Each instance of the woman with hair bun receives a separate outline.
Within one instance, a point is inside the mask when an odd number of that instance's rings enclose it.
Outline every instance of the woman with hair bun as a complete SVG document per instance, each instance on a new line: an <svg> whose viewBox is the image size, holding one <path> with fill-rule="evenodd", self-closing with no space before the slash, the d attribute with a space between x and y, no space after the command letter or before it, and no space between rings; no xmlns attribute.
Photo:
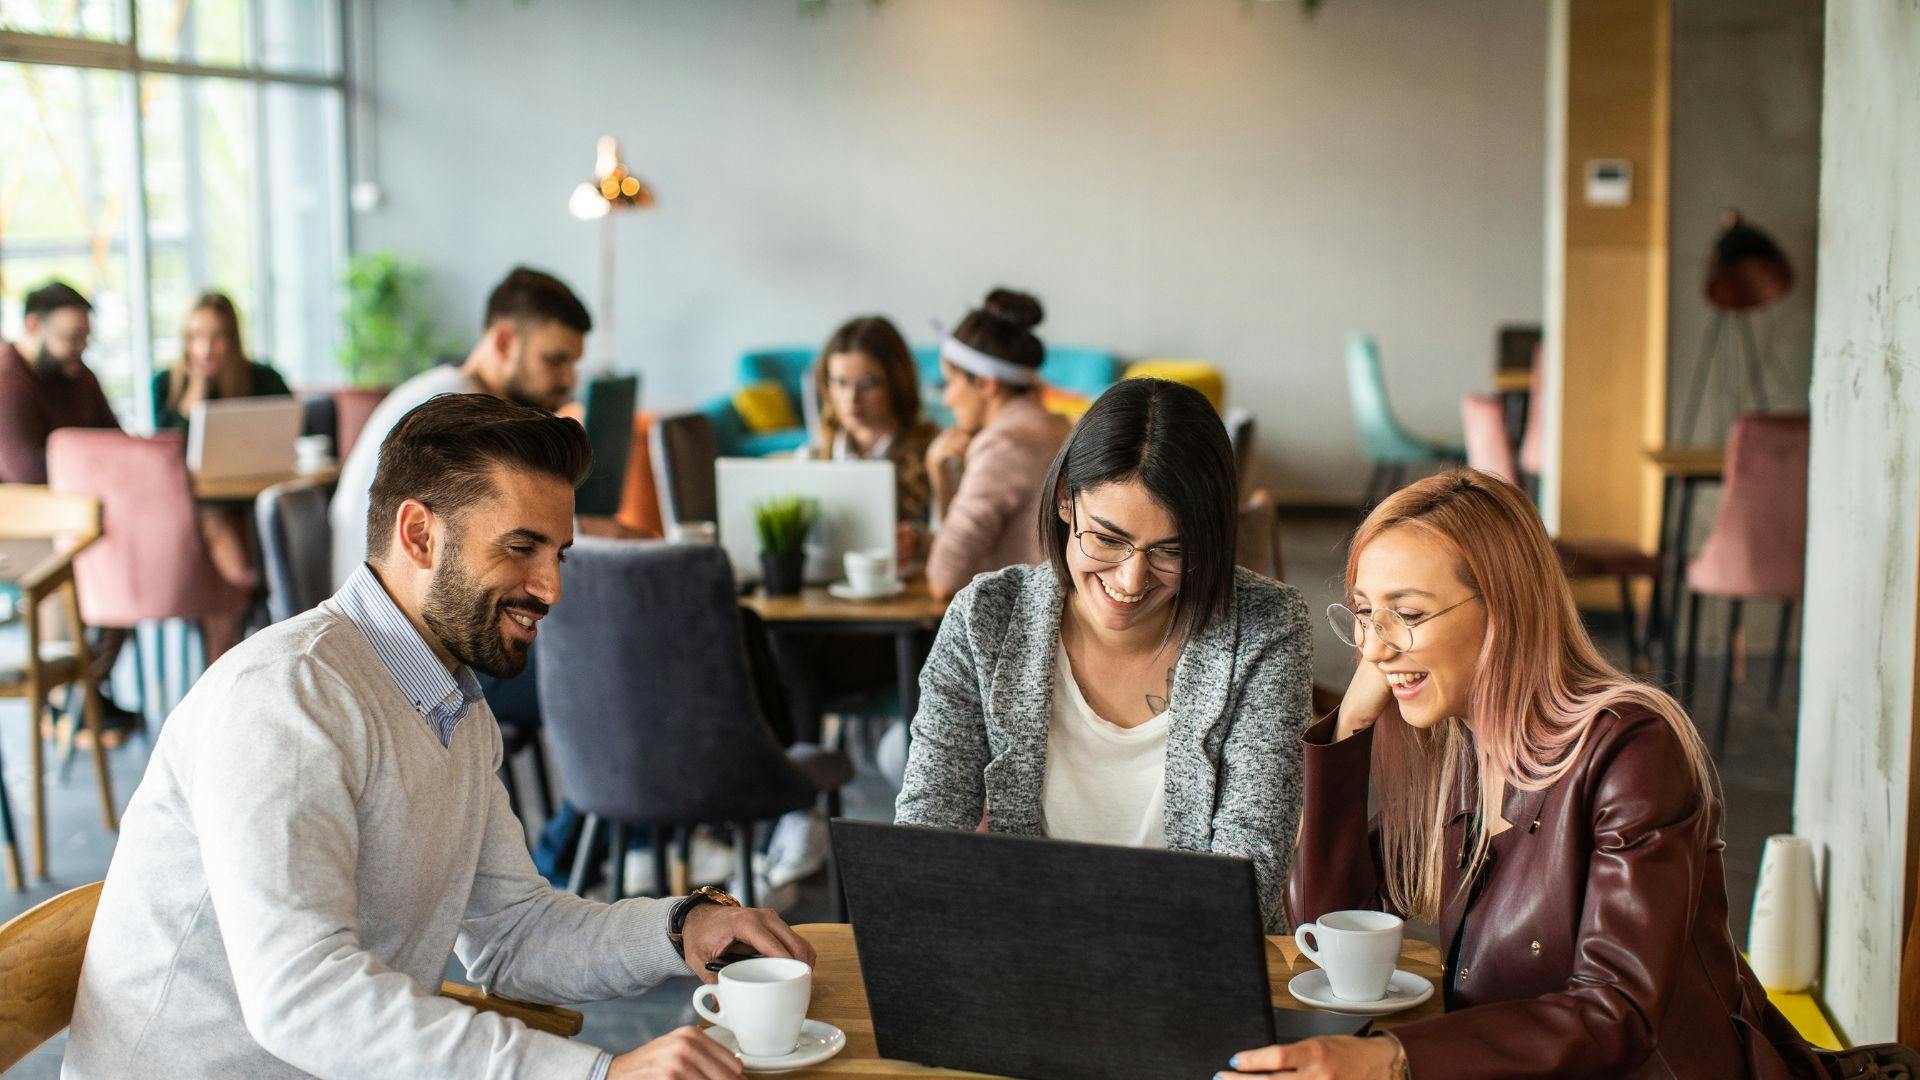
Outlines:
<svg viewBox="0 0 1920 1080"><path fill-rule="evenodd" d="M1045 316L1039 300L1028 294L997 287L960 322L941 347L941 368L947 384L942 399L954 416L954 426L934 439L926 455L935 515L940 524L928 556L927 577L931 591L940 599L949 599L979 574L1040 560L1041 553L1031 525L1039 510L1044 478L1072 425L1065 418L1046 411L1037 392L1046 349L1034 332Z"/></svg>

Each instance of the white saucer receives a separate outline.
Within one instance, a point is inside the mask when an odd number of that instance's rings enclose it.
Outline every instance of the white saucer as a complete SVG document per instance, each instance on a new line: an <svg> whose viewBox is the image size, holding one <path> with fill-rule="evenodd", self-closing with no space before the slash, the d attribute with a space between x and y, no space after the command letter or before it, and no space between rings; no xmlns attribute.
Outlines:
<svg viewBox="0 0 1920 1080"><path fill-rule="evenodd" d="M764 1057L740 1054L742 1065L749 1073L778 1073L791 1071L821 1063L835 1056L846 1047L846 1036L840 1029L822 1021L807 1019L803 1024L795 1049L784 1055ZM715 1026L707 1028L705 1034L736 1054L740 1053L736 1038L729 1029Z"/></svg>
<svg viewBox="0 0 1920 1080"><path fill-rule="evenodd" d="M1324 1010L1351 1015L1377 1016L1390 1014L1419 1005L1429 999L1434 991L1433 984L1420 975L1408 971L1396 970L1391 977L1385 998L1371 1002L1354 1002L1336 997L1331 991L1327 975L1322 969L1315 968L1295 976L1287 985L1288 992L1300 1003Z"/></svg>
<svg viewBox="0 0 1920 1080"><path fill-rule="evenodd" d="M905 583L896 578L885 588L870 592L860 592L855 590L849 582L843 581L835 582L827 586L828 593L837 599L854 602L887 599L901 595L906 589Z"/></svg>

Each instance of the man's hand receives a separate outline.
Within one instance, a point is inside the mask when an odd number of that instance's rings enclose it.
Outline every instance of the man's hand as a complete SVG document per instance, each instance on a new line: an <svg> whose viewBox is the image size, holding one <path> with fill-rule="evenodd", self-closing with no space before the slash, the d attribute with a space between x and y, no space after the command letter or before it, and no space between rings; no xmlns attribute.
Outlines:
<svg viewBox="0 0 1920 1080"><path fill-rule="evenodd" d="M717 975L706 970L706 964L723 953L736 942L748 945L764 956L797 959L811 966L815 959L814 948L775 913L767 909L729 907L703 903L689 909L682 930L682 942L685 961L692 972L708 983L716 982Z"/></svg>
<svg viewBox="0 0 1920 1080"><path fill-rule="evenodd" d="M606 1080L730 1080L744 1075L740 1061L734 1054L694 1026L680 1028L613 1059Z"/></svg>

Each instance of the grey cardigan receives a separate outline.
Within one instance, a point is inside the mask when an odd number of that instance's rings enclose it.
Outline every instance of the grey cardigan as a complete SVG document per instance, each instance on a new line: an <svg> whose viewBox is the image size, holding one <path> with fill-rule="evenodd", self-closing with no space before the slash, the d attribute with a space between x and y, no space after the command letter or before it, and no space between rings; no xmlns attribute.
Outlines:
<svg viewBox="0 0 1920 1080"><path fill-rule="evenodd" d="M1236 575L1233 603L1185 647L1177 664L1166 753L1165 838L1170 849L1244 856L1254 862L1264 922L1271 931L1285 929L1283 893L1303 797L1302 733L1310 721L1310 630L1305 606L1297 590L1242 569ZM1041 836L1041 799L1064 591L1050 566L1017 566L978 577L955 597L924 667L903 789L896 803L896 823L959 829L975 829L984 815L991 832Z"/></svg>

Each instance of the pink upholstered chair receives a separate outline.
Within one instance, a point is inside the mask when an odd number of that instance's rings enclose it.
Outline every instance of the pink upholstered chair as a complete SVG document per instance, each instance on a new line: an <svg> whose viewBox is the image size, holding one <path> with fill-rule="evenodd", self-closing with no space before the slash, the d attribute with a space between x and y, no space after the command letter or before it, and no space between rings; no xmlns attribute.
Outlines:
<svg viewBox="0 0 1920 1080"><path fill-rule="evenodd" d="M1687 566L1686 587L1690 593L1683 687L1690 704L1693 697L1701 607L1706 596L1728 599L1728 661L1722 677L1715 742L1716 755L1725 750L1733 685L1734 659L1746 600L1779 600L1782 606L1768 701L1777 704L1796 604L1803 590L1807 520L1807 494L1810 427L1807 415L1744 414L1736 419L1728 442L1725 483L1713 526L1703 547Z"/></svg>
<svg viewBox="0 0 1920 1080"><path fill-rule="evenodd" d="M336 460L344 463L373 411L389 392L387 388L348 388L332 392L336 415L335 450Z"/></svg>
<svg viewBox="0 0 1920 1080"><path fill-rule="evenodd" d="M238 620L253 602L252 589L230 583L213 565L200 530L197 508L179 437L137 438L112 429L69 429L53 432L48 445L49 486L55 490L94 496L102 505L102 538L74 560L83 618L91 626L130 629L147 620L184 619L197 623L216 617Z"/></svg>
<svg viewBox="0 0 1920 1080"><path fill-rule="evenodd" d="M1618 582L1630 666L1638 671L1644 657L1651 655L1653 625L1660 610L1660 565L1657 556L1624 542L1600 539L1572 540L1556 538L1554 544L1568 578L1611 578ZM1492 395L1463 395L1462 414L1469 466L1519 486L1520 473L1509 437L1503 404ZM1643 577L1652 583L1653 594L1647 630L1642 631L1632 581ZM1529 435L1538 430L1538 423L1529 421Z"/></svg>

